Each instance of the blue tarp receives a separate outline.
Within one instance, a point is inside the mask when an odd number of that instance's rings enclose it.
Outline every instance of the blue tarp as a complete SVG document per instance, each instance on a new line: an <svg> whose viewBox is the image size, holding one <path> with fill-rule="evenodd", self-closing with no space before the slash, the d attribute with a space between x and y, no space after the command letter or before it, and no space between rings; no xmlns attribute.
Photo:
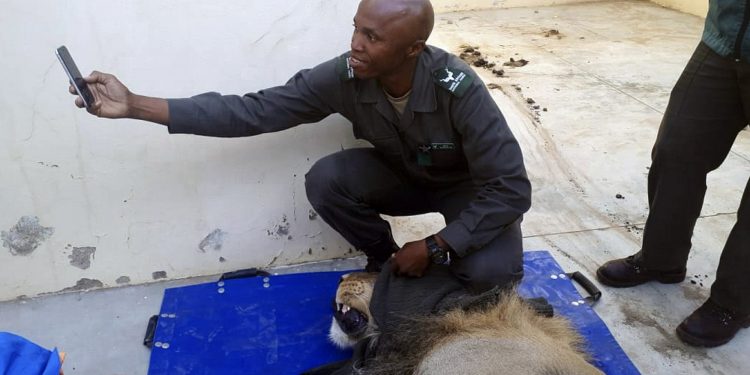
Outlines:
<svg viewBox="0 0 750 375"><path fill-rule="evenodd" d="M149 375L172 375L295 374L320 365L350 357L350 352L338 350L326 339L332 315L332 302L341 272L319 272L239 279L177 288L166 289L155 335L149 370ZM525 276L519 292L526 297L544 297L555 307L555 312L570 319L576 328L586 339L594 364L608 374L627 375L639 373L602 321L582 297L557 263L547 251L534 251L524 253Z"/></svg>
<svg viewBox="0 0 750 375"><path fill-rule="evenodd" d="M5 332L0 332L0 374L7 375L59 375L61 365L58 353L56 349L51 351L43 348L17 335Z"/></svg>

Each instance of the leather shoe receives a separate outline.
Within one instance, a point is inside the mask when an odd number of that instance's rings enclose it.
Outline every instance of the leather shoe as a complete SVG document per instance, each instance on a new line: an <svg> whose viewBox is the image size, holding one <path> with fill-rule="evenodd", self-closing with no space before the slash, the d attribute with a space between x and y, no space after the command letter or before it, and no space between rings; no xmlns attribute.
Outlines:
<svg viewBox="0 0 750 375"><path fill-rule="evenodd" d="M637 261L634 255L624 258L612 260L599 267L597 271L597 278L602 284L613 287L630 287L642 284L651 281L655 281L668 284L681 282L685 279L686 271L685 269L673 271L652 271L645 268Z"/></svg>
<svg viewBox="0 0 750 375"><path fill-rule="evenodd" d="M730 341L741 328L746 328L750 326L750 314L739 314L728 309L721 307L709 299L682 322L676 329L677 336L684 342L692 346L711 347L722 345Z"/></svg>

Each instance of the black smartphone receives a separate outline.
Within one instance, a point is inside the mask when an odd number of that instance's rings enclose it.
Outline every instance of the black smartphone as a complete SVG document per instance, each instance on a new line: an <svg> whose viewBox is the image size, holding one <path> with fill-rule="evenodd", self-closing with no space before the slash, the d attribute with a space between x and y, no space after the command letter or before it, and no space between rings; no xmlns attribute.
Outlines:
<svg viewBox="0 0 750 375"><path fill-rule="evenodd" d="M70 54L68 50L65 46L61 46L56 50L56 54L69 78L70 82L75 88L78 94L82 99L86 107L90 107L94 102L94 98L92 93L88 87Z"/></svg>

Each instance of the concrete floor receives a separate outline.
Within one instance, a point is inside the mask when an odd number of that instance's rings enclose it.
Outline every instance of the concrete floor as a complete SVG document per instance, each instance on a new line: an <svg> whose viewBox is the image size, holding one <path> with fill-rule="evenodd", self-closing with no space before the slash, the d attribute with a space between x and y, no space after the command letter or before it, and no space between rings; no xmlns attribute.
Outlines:
<svg viewBox="0 0 750 375"><path fill-rule="evenodd" d="M647 212L646 183L651 148L671 89L700 38L702 19L639 1L616 1L564 6L439 14L431 43L458 53L463 45L478 46L486 60L497 63L496 69L511 58L529 60L524 67L504 67L504 77L495 77L490 70L478 68L521 143L534 189L533 207L524 220L525 246L528 250L549 249L565 269L582 271L592 277L598 265L609 259L628 255L638 250ZM687 347L673 335L676 325L707 298L723 244L734 221L741 194L750 174L750 132L743 131L722 168L710 174L702 216L697 225L688 270L689 280L677 285L648 285L626 290L603 289L604 296L596 309L632 360L644 374L739 374L750 367L750 332L743 331L728 345L710 350ZM48 347L57 346L70 354L64 370L70 375L99 373L116 374L146 374L149 352L140 344L148 317L158 311L163 288L210 280L196 279L0 303L0 329L15 332ZM392 219L396 240L403 241L428 233L441 225L440 217L428 216ZM316 270L361 265L361 258L294 268Z"/></svg>

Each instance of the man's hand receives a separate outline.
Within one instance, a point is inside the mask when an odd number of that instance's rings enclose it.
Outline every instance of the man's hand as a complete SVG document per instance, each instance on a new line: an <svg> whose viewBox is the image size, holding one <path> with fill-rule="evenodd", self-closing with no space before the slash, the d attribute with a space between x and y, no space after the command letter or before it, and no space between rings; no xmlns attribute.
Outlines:
<svg viewBox="0 0 750 375"><path fill-rule="evenodd" d="M399 251L395 253L391 261L391 266L394 273L401 276L417 277L421 277L430 264L431 262L426 244L424 240L415 241L406 243Z"/></svg>
<svg viewBox="0 0 750 375"><path fill-rule="evenodd" d="M86 111L99 117L112 118L118 118L129 117L130 111L129 105L133 95L114 75L94 71L89 76L84 78L95 99L93 104ZM83 100L78 96L75 100L76 107L84 108ZM71 94L78 95L73 85L70 85L69 90Z"/></svg>
<svg viewBox="0 0 750 375"><path fill-rule="evenodd" d="M134 94L113 75L94 71L89 76L84 78L95 99L93 104L86 111L99 117L110 118L130 118L148 121L165 125L169 125L169 113L168 104L165 99L149 97ZM84 104L82 98L78 97L74 100L77 107L83 108ZM68 90L72 94L77 95L75 88L71 85Z"/></svg>

